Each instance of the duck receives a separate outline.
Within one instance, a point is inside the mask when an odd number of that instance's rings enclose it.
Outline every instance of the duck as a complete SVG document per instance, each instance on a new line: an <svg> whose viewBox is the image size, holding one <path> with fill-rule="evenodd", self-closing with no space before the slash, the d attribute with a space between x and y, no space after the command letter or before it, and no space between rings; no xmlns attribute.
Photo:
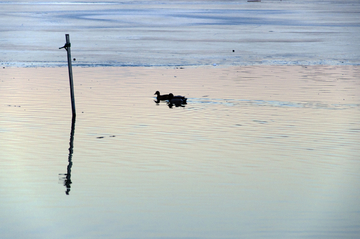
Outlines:
<svg viewBox="0 0 360 239"><path fill-rule="evenodd" d="M160 95L160 92L158 91L156 91L154 95L157 95L157 101L164 100L168 100L169 98L169 94L165 95Z"/></svg>
<svg viewBox="0 0 360 239"><path fill-rule="evenodd" d="M187 104L187 98L186 98L183 96L174 96L171 92L169 95L169 100L168 98L169 104L173 104L177 106L180 105Z"/></svg>

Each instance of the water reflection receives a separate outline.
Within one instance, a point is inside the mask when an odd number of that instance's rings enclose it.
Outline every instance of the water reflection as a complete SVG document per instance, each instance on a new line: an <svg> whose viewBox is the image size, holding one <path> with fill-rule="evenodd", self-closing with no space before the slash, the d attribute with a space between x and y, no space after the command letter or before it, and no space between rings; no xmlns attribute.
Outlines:
<svg viewBox="0 0 360 239"><path fill-rule="evenodd" d="M184 106L188 103L184 102L180 102L178 101L172 102L174 101L169 101L168 103L168 107L171 108L174 106L177 107L186 107Z"/></svg>
<svg viewBox="0 0 360 239"><path fill-rule="evenodd" d="M69 93L61 78L68 78L63 68L17 68L1 69L0 84L0 135L0 149L1 183L0 210L1 232L4 238L19 238L26 232L29 238L75 237L94 238L98 237L115 238L147 238L153 235L160 235L164 238L238 238L256 238L268 236L269 238L324 237L356 238L360 230L359 195L360 142L359 131L360 108L359 91L360 67L308 66L307 70L299 66L202 67L179 70L167 68L76 68L79 91L77 95L81 116L81 127L77 129L76 173L72 174L75 124L72 128L68 101ZM163 88L170 86L189 97L186 107L169 109L166 101L153 105L156 99L149 90L155 86ZM61 185L55 188L51 178L61 179ZM57 194L66 192L72 196L58 199ZM76 189L81 181L81 193ZM302 74L307 74L309 79L303 79ZM19 225L24 229L20 236ZM77 178L72 186L73 175Z"/></svg>
<svg viewBox="0 0 360 239"><path fill-rule="evenodd" d="M70 131L69 151L68 160L67 173L65 174L61 174L65 176L61 179L64 180L64 185L66 188L66 192L65 190L66 195L69 195L71 188L72 181L71 180L71 170L72 166L73 144L74 137L75 125L76 118L74 115L72 118L71 133Z"/></svg>
<svg viewBox="0 0 360 239"><path fill-rule="evenodd" d="M184 106L188 103L187 102L179 101L165 101L166 102L169 108L172 108L173 106L178 107L186 107ZM157 106L158 104L159 106L160 102L165 102L163 101L158 100L154 100L154 102L155 102Z"/></svg>

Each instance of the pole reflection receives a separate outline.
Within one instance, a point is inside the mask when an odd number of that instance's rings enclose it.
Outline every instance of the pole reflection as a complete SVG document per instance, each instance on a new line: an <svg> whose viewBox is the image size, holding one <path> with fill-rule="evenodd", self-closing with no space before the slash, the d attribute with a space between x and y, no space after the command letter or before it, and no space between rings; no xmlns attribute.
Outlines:
<svg viewBox="0 0 360 239"><path fill-rule="evenodd" d="M71 180L71 170L72 166L73 144L75 128L75 124L76 118L74 115L72 118L72 122L70 136L69 147L68 164L67 169L67 173L65 174L59 174L65 176L62 178L65 188L66 186L66 192L65 190L66 195L69 195L71 188L72 181Z"/></svg>

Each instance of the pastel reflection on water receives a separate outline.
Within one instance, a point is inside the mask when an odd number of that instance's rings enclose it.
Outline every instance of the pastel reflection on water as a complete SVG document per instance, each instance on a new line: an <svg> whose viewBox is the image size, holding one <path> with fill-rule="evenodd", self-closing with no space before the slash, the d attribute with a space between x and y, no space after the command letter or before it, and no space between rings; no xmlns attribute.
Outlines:
<svg viewBox="0 0 360 239"><path fill-rule="evenodd" d="M358 66L276 66L254 66L250 67L192 67L183 69L163 68L74 68L75 90L77 113L76 124L72 121L66 68L3 68L0 83L1 114L0 189L0 221L4 238L25 235L29 238L99 237L116 238L237 238L242 235L246 238L333 237L355 238L359 233L360 223L359 204L359 145L360 71ZM165 92L181 92L188 98L186 106L169 109L166 103L154 104L154 91L159 90Z"/></svg>

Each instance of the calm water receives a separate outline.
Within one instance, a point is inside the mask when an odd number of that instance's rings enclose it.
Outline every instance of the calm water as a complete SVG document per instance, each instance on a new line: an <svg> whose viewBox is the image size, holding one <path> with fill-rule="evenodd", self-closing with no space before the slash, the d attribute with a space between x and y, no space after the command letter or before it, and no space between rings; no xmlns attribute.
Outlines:
<svg viewBox="0 0 360 239"><path fill-rule="evenodd" d="M360 238L360 66L359 1L263 0L260 4L243 1L52 1L0 1L0 198L0 238L310 238ZM65 44L64 33L70 33L74 70L77 119L72 122L67 71L65 51L57 49ZM153 93L158 90L163 93L182 94L189 98L187 106L169 108L166 103L155 104Z"/></svg>
<svg viewBox="0 0 360 239"><path fill-rule="evenodd" d="M74 68L76 102L78 115L72 129L71 115L66 68L11 68L1 69L0 87L1 113L0 221L2 238L252 238L357 238L360 234L360 198L359 123L360 115L359 84L360 68L353 66L280 66L274 67L247 67L170 69L166 68ZM156 104L152 95L157 89L166 92L175 89L189 98L186 107L170 108L164 103Z"/></svg>

